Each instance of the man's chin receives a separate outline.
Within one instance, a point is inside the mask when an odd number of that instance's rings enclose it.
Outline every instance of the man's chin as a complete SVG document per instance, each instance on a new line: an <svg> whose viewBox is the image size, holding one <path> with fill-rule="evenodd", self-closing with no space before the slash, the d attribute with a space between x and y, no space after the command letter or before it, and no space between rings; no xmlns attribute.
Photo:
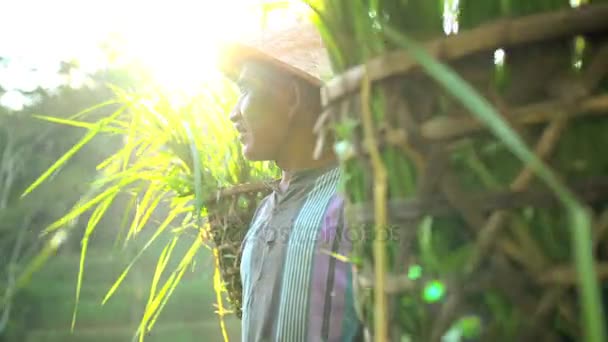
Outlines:
<svg viewBox="0 0 608 342"><path fill-rule="evenodd" d="M243 148L243 154L246 159L250 161L264 161L269 159L265 158L264 158L263 154L248 145L244 145Z"/></svg>
<svg viewBox="0 0 608 342"><path fill-rule="evenodd" d="M246 159L250 161L259 161L261 160L259 154L255 149L250 148L250 146L246 145L244 145L243 148L243 156L245 156L245 160Z"/></svg>

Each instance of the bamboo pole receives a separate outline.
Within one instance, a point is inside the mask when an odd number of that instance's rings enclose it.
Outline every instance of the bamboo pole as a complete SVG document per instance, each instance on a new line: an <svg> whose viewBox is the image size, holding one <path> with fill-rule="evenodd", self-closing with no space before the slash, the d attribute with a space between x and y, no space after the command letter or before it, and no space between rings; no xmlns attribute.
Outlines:
<svg viewBox="0 0 608 342"><path fill-rule="evenodd" d="M485 24L458 34L433 40L425 44L426 51L434 57L443 60L450 60L464 57L471 54L501 47L505 48L580 34L599 32L608 29L608 4L586 5L575 9L566 9L527 16L515 19L501 19L489 24ZM380 81L390 76L405 73L419 66L416 60L406 52L398 50L372 59L362 65L355 66L328 82L326 86L321 89L322 102L324 107L356 91L366 76L372 82Z"/></svg>
<svg viewBox="0 0 608 342"><path fill-rule="evenodd" d="M370 108L370 102L371 84L368 78L364 77L361 86L362 121L366 145L370 154L374 176L375 229L376 233L373 243L374 264L375 274L374 305L374 337L375 341L383 342L388 340L387 296L385 290L386 274L387 270L386 253L386 241L380 237L384 229L388 228L387 221L387 172L380 155L374 133L372 114Z"/></svg>

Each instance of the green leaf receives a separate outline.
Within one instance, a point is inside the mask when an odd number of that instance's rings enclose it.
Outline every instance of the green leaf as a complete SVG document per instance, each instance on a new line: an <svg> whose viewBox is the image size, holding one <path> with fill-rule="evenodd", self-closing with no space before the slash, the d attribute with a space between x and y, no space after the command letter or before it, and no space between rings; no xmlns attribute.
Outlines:
<svg viewBox="0 0 608 342"><path fill-rule="evenodd" d="M158 294L146 309L143 317L137 332L142 342L146 332L149 331L153 326L158 316L185 272L188 268L201 246L201 240L196 238L190 248L182 259L177 267L168 279L163 287Z"/></svg>
<svg viewBox="0 0 608 342"><path fill-rule="evenodd" d="M167 216L150 239L146 243L142 248L135 256L119 277L115 282L102 301L102 305L111 297L120 285L130 270L130 269L139 259L143 254L153 243L160 235L169 225L181 212L179 209L173 209Z"/></svg>
<svg viewBox="0 0 608 342"><path fill-rule="evenodd" d="M114 195L105 199L96 209L91 216L88 222L82 242L81 253L79 265L78 279L77 280L76 295L73 313L71 325L71 330L73 333L74 330L76 319L78 305L80 297L82 282L84 270L85 259L87 251L89 238L92 233L99 222L113 201L116 193Z"/></svg>
<svg viewBox="0 0 608 342"><path fill-rule="evenodd" d="M105 101L103 102L85 109L69 117L70 120L75 120L83 116L96 110L110 105L116 104L120 103L114 99L112 100Z"/></svg>
<svg viewBox="0 0 608 342"><path fill-rule="evenodd" d="M84 146L89 142L99 133L101 129L101 125L97 124L95 129L93 129L86 134L82 139L69 150L60 158L26 189L21 196L23 198L31 192L36 188L62 166L74 155Z"/></svg>
<svg viewBox="0 0 608 342"><path fill-rule="evenodd" d="M39 115L33 115L33 117L50 122L70 126L89 129L89 130L93 130L97 128L98 123L92 123L67 119L56 117L47 116ZM102 132L108 132L122 135L123 131L116 128L108 127L103 127L99 130Z"/></svg>
<svg viewBox="0 0 608 342"><path fill-rule="evenodd" d="M425 268L429 267L434 271L440 270L441 266L436 257L433 249L432 232L432 226L433 220L431 216L426 216L420 224L419 229L419 242L421 253L421 257L424 263Z"/></svg>
<svg viewBox="0 0 608 342"><path fill-rule="evenodd" d="M77 203L71 211L64 216L53 223L42 232L42 236L56 230L73 220L91 208L98 203L104 200L108 197L113 196L120 191L121 187L127 184L123 183L107 189L106 190L89 201L81 205L82 204Z"/></svg>
<svg viewBox="0 0 608 342"><path fill-rule="evenodd" d="M117 279L112 286L108 291L102 300L101 304L103 305L108 301L118 288L124 279L127 275L130 269L133 265L135 263L131 262L125 269Z"/></svg>
<svg viewBox="0 0 608 342"><path fill-rule="evenodd" d="M153 279L151 284L150 293L147 304L146 303L146 308L150 307L151 304L155 295L157 286L161 276L164 271L179 237L174 237L171 242L164 247L158 260Z"/></svg>
<svg viewBox="0 0 608 342"><path fill-rule="evenodd" d="M121 152L123 158L122 163L122 170L126 170L130 160L133 149L138 146L140 142L143 142L143 139L136 138L136 133L139 122L136 115L133 115L128 129L127 135L125 139L126 143Z"/></svg>
<svg viewBox="0 0 608 342"><path fill-rule="evenodd" d="M109 121L104 119L98 122L93 129L92 129L76 144L61 157L27 188L21 196L24 197L36 188L69 160L73 156L84 146L94 138L105 126ZM124 111L124 107L123 107L107 118L110 119L118 115Z"/></svg>
<svg viewBox="0 0 608 342"><path fill-rule="evenodd" d="M136 204L136 212L130 228L127 235L126 240L128 240L139 232L143 226L147 221L151 215L153 211L161 200L163 196L159 192L158 186L152 182L148 187L141 202ZM153 202L149 204L150 200Z"/></svg>
<svg viewBox="0 0 608 342"><path fill-rule="evenodd" d="M194 164L193 168L194 174L193 173L194 180L195 198L196 223L200 228L200 221L201 215L200 215L203 205L204 198L202 192L202 173L200 168L201 164L200 158L190 127L185 121L183 124L189 140L191 149L193 164Z"/></svg>
<svg viewBox="0 0 608 342"><path fill-rule="evenodd" d="M147 331L150 331L153 327L166 304L170 298L173 292L179 283L181 279L185 273L189 268L182 268L176 276L175 281L172 282L167 292L162 296L162 300L160 304L156 309L153 317L149 321L147 328Z"/></svg>

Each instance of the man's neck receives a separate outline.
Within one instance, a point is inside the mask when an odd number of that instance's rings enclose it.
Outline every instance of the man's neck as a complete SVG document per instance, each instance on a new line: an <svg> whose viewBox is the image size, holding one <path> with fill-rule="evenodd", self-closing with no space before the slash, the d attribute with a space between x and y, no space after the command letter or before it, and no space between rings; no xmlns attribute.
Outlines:
<svg viewBox="0 0 608 342"><path fill-rule="evenodd" d="M318 169L330 166L336 162L336 159L333 153L327 153L320 158L316 160L312 158L312 152L308 155L311 157L307 159L301 158L295 158L290 161L277 161L277 165L281 168L282 172L282 178L278 188L282 191L285 191L289 186L291 180L296 173L305 170Z"/></svg>
<svg viewBox="0 0 608 342"><path fill-rule="evenodd" d="M316 141L315 136L311 134L314 124L310 122L294 120L289 125L284 140L285 144L280 146L278 156L275 162L283 172L281 182L279 187L282 191L288 187L290 181L295 173L299 171L305 170L322 168L336 162L335 154L331 148L326 148L318 159L314 159L314 152ZM299 116L308 117L304 113Z"/></svg>
<svg viewBox="0 0 608 342"><path fill-rule="evenodd" d="M284 139L284 143L279 148L275 162L283 171L294 172L306 169L312 169L324 166L335 160L334 151L327 147L319 159L314 159L314 152L316 141L315 137L311 134L312 130L312 126L308 129L300 127L296 129L292 127L298 124L297 120L296 122L290 125L291 129L288 129ZM300 123L303 127L308 127L307 123Z"/></svg>

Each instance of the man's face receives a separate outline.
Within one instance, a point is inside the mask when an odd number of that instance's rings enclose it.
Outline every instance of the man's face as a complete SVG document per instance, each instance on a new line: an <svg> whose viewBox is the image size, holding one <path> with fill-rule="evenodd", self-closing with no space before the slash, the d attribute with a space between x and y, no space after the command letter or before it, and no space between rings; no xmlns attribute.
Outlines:
<svg viewBox="0 0 608 342"><path fill-rule="evenodd" d="M239 132L244 154L246 158L253 161L276 160L281 145L284 144L289 124L288 115L293 97L292 85L286 79L270 68L259 63L251 63L243 65L238 82L241 93L239 100L230 115L230 119L234 123L235 129Z"/></svg>

